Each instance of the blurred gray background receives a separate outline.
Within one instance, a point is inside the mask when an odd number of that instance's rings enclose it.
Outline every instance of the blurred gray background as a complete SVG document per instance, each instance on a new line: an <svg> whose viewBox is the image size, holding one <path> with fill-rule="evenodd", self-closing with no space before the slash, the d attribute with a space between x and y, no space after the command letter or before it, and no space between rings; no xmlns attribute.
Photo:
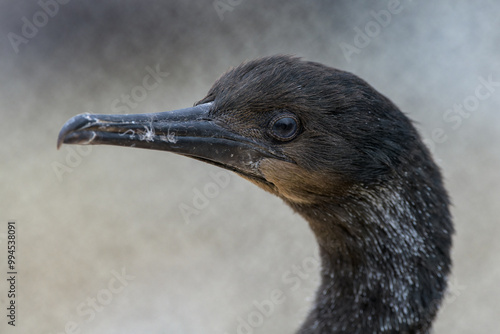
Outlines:
<svg viewBox="0 0 500 334"><path fill-rule="evenodd" d="M449 293L435 325L435 333L498 333L500 262L500 228L498 202L500 195L500 6L499 2L441 1L437 3L403 0L393 8L390 1L255 1L247 0L193 1L150 1L60 2L45 0L41 2L5 1L0 2L1 45L0 54L0 167L0 277L1 333L292 333L304 319L318 282L315 241L306 223L279 200L233 174L222 174L228 184L216 185L212 176L221 170L190 159L162 152L103 146L88 147L66 146L56 151L57 133L66 120L77 113L156 112L189 106L201 99L221 73L245 60L278 53L293 54L352 72L368 81L414 119L443 170L453 203L456 232L453 252L454 266ZM15 329L6 324L6 223L13 218L18 223L18 315ZM284 302L259 311L275 290L283 291ZM143 82L150 71L160 71L155 87L146 91ZM200 197L208 190L210 197Z"/></svg>

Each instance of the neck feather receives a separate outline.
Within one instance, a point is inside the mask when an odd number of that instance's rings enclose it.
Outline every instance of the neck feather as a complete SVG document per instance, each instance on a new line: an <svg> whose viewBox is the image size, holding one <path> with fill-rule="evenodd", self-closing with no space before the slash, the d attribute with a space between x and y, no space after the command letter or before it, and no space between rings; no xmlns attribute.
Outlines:
<svg viewBox="0 0 500 334"><path fill-rule="evenodd" d="M421 191L405 191L402 182L394 182L390 186L357 189L336 204L313 205L306 207L291 206L307 219L318 240L322 262L322 283L317 293L315 306L298 333L428 333L446 288L446 281L450 266L451 224L445 193L426 187ZM433 203L444 203L439 207Z"/></svg>

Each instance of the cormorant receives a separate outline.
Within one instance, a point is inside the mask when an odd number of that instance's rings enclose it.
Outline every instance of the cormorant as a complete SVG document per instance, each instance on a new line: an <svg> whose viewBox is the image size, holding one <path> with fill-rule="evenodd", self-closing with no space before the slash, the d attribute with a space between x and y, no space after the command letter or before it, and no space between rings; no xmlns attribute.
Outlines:
<svg viewBox="0 0 500 334"><path fill-rule="evenodd" d="M355 75L292 56L277 55L246 62L222 75L211 88L206 96L192 107L168 112L130 115L108 115L80 114L71 119L62 127L57 144L105 144L163 150L191 157L232 171L279 197L307 220L318 241L321 260L321 284L317 292L314 307L297 333L429 333L447 286L453 230L449 209L449 201L439 170L410 120L388 99Z"/></svg>

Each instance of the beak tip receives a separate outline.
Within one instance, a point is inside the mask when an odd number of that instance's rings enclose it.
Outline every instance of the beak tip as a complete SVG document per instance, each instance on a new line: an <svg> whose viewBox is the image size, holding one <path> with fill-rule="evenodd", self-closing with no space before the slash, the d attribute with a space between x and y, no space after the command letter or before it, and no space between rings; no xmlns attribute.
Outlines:
<svg viewBox="0 0 500 334"><path fill-rule="evenodd" d="M58 136L57 141L57 149L60 149L61 145L66 142L65 140L69 134L84 127L90 123L95 122L90 116L90 114L81 114L73 117L66 122L61 129Z"/></svg>
<svg viewBox="0 0 500 334"><path fill-rule="evenodd" d="M65 129L63 127L59 133L57 140L57 149L59 150L61 146L64 142L64 139L67 132L63 130Z"/></svg>

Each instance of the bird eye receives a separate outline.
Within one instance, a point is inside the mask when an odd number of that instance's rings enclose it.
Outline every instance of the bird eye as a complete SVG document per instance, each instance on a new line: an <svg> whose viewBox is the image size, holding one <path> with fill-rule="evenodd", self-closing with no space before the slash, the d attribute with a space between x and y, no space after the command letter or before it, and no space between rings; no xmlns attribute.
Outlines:
<svg viewBox="0 0 500 334"><path fill-rule="evenodd" d="M283 141L287 141L293 139L298 133L299 128L298 124L298 120L294 117L290 116L282 116L275 119L271 122L270 130L271 128L270 134L276 139Z"/></svg>

